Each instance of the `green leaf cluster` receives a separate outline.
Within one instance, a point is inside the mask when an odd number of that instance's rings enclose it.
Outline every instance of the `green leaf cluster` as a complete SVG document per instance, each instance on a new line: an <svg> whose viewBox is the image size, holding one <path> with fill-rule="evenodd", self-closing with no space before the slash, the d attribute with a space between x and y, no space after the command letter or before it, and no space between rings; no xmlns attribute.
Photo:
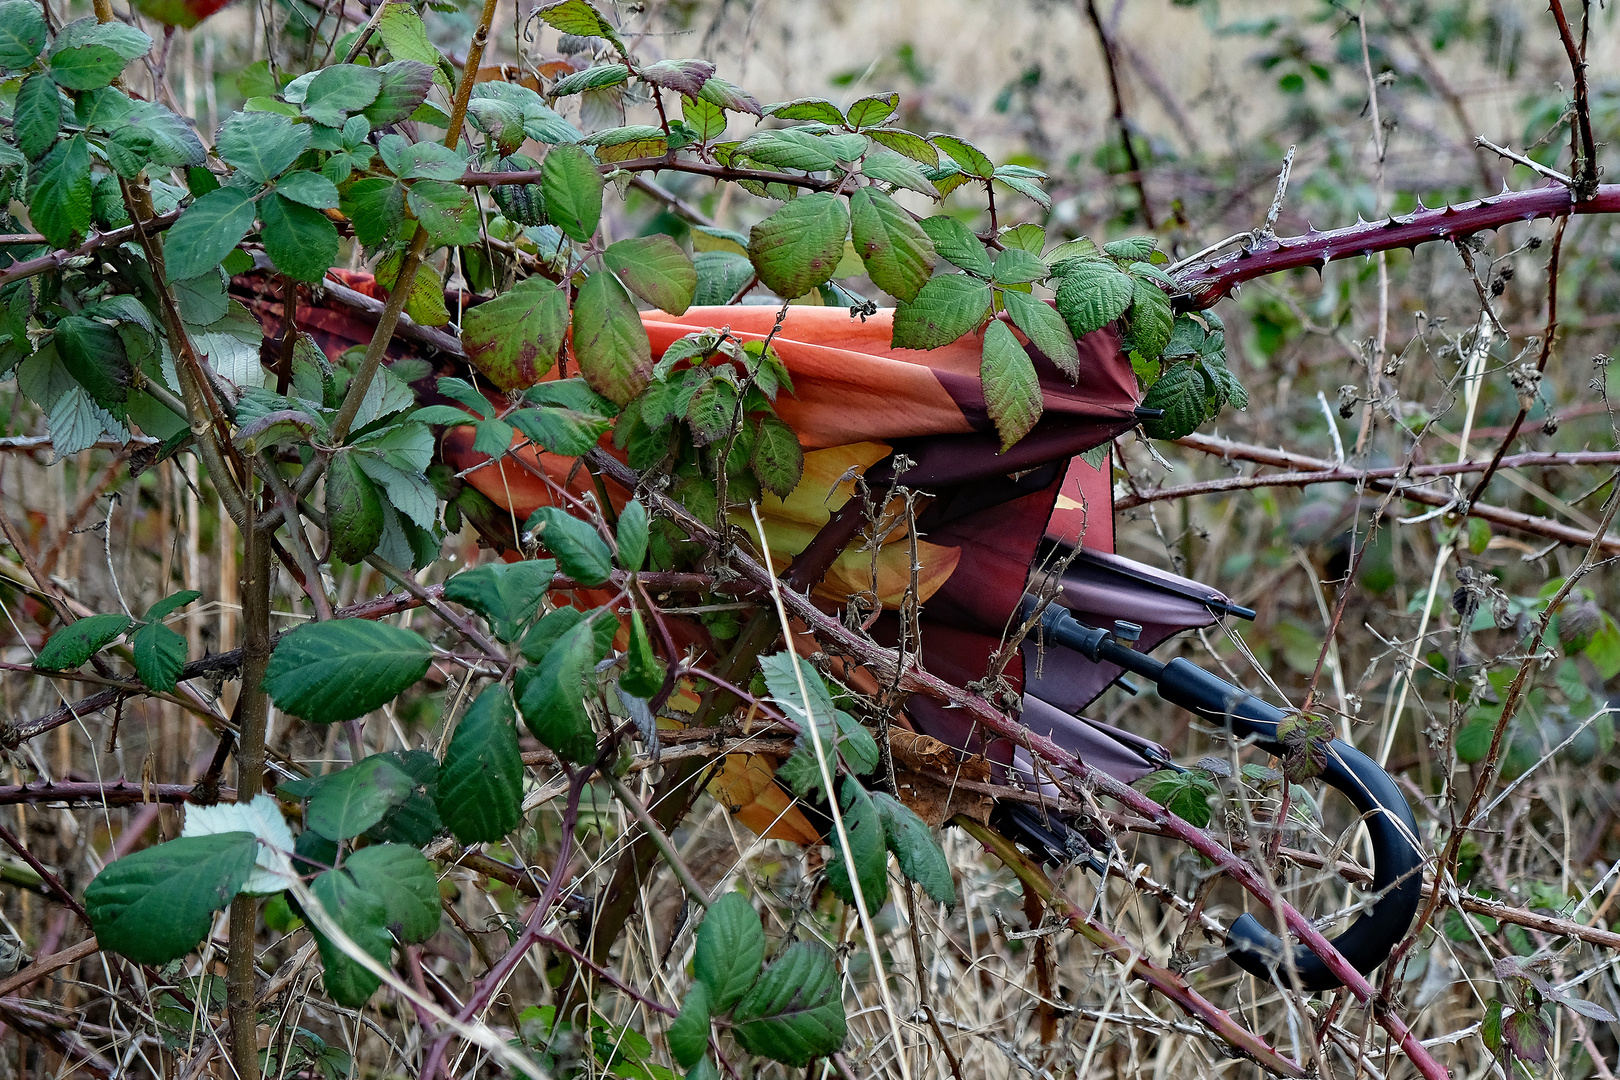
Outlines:
<svg viewBox="0 0 1620 1080"><path fill-rule="evenodd" d="M698 932L692 968L696 981L670 1031L671 1049L682 1068L699 1067L711 1042L711 1025L723 1024L744 1050L799 1068L816 1058L829 1056L844 1045L847 1027L840 991L840 976L832 953L819 944L802 941L786 943L761 970L767 943L760 920L749 901L739 893L727 893L709 906Z"/></svg>

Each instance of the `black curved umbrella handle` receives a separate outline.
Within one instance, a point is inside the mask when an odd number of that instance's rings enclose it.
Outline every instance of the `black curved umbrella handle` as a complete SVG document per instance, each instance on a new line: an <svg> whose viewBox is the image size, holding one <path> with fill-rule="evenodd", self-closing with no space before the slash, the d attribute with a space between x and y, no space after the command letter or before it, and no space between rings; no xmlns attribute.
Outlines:
<svg viewBox="0 0 1620 1080"><path fill-rule="evenodd" d="M1369 832L1374 860L1372 889L1380 896L1332 945L1357 970L1366 975L1383 962L1406 933L1421 899L1423 858L1413 812L1393 780L1377 763L1349 744L1337 739L1328 744L1322 780L1346 795L1358 809ZM1245 738L1253 738L1261 748L1280 757L1288 752L1278 739L1278 725L1290 715L1180 657L1165 663L1135 651L1107 631L1082 625L1057 604L1042 612L1041 630L1053 640L1094 660L1111 663L1156 682L1161 697ZM1301 989L1314 992L1343 985L1318 955L1302 944L1286 955L1282 941L1247 913L1235 921L1227 933L1233 961L1258 977L1288 980L1290 967ZM1027 597L1020 614L1027 619L1034 601Z"/></svg>
<svg viewBox="0 0 1620 1080"><path fill-rule="evenodd" d="M1361 813L1370 836L1374 867L1373 889L1380 897L1330 944L1358 971L1366 975L1383 962L1406 933L1421 899L1423 857L1416 844L1416 825L1412 812L1391 778L1371 758L1337 738L1328 746L1329 760L1321 779L1347 796ZM1290 972L1282 941L1247 913L1230 925L1227 940L1233 962L1256 976L1289 984ZM1291 965L1301 989L1313 992L1336 988L1343 983L1312 950L1302 944L1293 946Z"/></svg>
<svg viewBox="0 0 1620 1080"><path fill-rule="evenodd" d="M1348 797L1361 815L1370 837L1374 863L1371 887L1379 898L1330 944L1357 970L1366 975L1384 961L1406 932L1421 900L1423 857L1412 810L1391 777L1372 759L1343 740L1335 739L1326 745L1326 762L1320 779ZM1281 757L1287 750L1277 739L1278 724L1289 715L1197 667L1182 657L1165 664L1159 681L1161 696L1223 726L1229 726L1238 737L1253 737L1261 748ZM1282 941L1247 913L1233 923L1227 934L1233 962L1259 977L1288 982L1290 965L1301 989L1312 992L1336 988L1343 983L1311 949L1296 944L1287 964Z"/></svg>

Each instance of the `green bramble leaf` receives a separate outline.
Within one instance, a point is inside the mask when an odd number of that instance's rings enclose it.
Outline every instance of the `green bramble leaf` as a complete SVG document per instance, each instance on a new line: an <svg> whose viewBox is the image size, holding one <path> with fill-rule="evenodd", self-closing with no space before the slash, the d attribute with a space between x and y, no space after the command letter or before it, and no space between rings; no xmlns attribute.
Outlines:
<svg viewBox="0 0 1620 1080"><path fill-rule="evenodd" d="M380 822L389 811L409 798L415 787L415 779L400 767L391 754L376 754L340 771L323 776L309 797L305 820L306 826L330 840L344 840L360 835Z"/></svg>
<svg viewBox="0 0 1620 1080"><path fill-rule="evenodd" d="M619 514L616 527L617 562L622 569L631 572L639 571L645 563L649 539L649 519L643 504L637 499L626 504Z"/></svg>
<svg viewBox="0 0 1620 1080"><path fill-rule="evenodd" d="M423 677L431 661L432 649L420 635L399 627L357 619L337 619L299 626L281 638L271 656L264 684L279 709L315 723L334 723L358 718L390 701Z"/></svg>
<svg viewBox="0 0 1620 1080"><path fill-rule="evenodd" d="M632 293L656 307L673 315L683 314L691 305L697 283L697 272L692 262L670 236L658 234L621 240L609 246L603 254L604 263Z"/></svg>
<svg viewBox="0 0 1620 1080"><path fill-rule="evenodd" d="M548 97L557 98L622 85L628 81L630 71L624 64L610 63L595 66L573 73L558 80L548 91Z"/></svg>
<svg viewBox="0 0 1620 1080"><path fill-rule="evenodd" d="M396 59L377 69L381 79L378 92L374 100L362 109L359 114L372 130L381 129L408 119L425 101L438 73L437 67L419 59L401 58L395 53ZM348 122L355 121L352 115Z"/></svg>
<svg viewBox="0 0 1620 1080"><path fill-rule="evenodd" d="M710 905L698 930L693 959L693 974L698 983L706 987L713 1011L719 1013L727 1011L743 997L758 977L766 943L760 918L746 896L737 892L728 892Z"/></svg>
<svg viewBox="0 0 1620 1080"><path fill-rule="evenodd" d="M558 566L556 562L546 559L515 562L493 562L456 574L445 583L444 599L471 607L487 620L501 641L512 641L520 635L528 622L538 614L541 601L549 590Z"/></svg>
<svg viewBox="0 0 1620 1080"><path fill-rule="evenodd" d="M134 666L143 684L154 691L172 693L183 670L187 654L186 638L159 622L149 622L136 633L131 642Z"/></svg>
<svg viewBox="0 0 1620 1080"><path fill-rule="evenodd" d="M1008 290L1001 294L1004 305L1015 326L1030 340L1031 344L1073 381L1079 377L1079 357L1078 346L1062 319L1050 305L1023 292Z"/></svg>
<svg viewBox="0 0 1620 1080"><path fill-rule="evenodd" d="M164 245L166 279L172 282L196 278L218 266L252 228L255 217L254 203L245 192L233 187L221 187L201 197L184 211L165 236Z"/></svg>
<svg viewBox="0 0 1620 1080"><path fill-rule="evenodd" d="M542 163L541 185L548 220L566 235L580 243L588 242L596 230L601 216L604 185L602 178L588 152L576 145L562 144L549 151Z"/></svg>
<svg viewBox="0 0 1620 1080"><path fill-rule="evenodd" d="M841 789L842 820L856 870L856 877L868 912L876 912L885 902L888 890L887 873L887 852L883 822L869 793L853 778L844 778ZM855 903L855 896L842 844L836 834L829 833L828 840L833 852L827 866L828 883L833 892L847 903Z"/></svg>
<svg viewBox="0 0 1620 1080"><path fill-rule="evenodd" d="M580 288L575 300L572 345L581 372L590 388L618 405L623 406L639 395L648 383L653 365L650 341L641 319L624 287L612 273L591 274Z"/></svg>
<svg viewBox="0 0 1620 1080"><path fill-rule="evenodd" d="M694 259L697 282L693 303L704 306L726 305L746 285L753 280L755 273L753 265L746 255L724 250L698 251Z"/></svg>
<svg viewBox="0 0 1620 1080"><path fill-rule="evenodd" d="M341 64L321 69L308 84L301 110L314 122L329 127L342 127L350 114L360 112L376 100L382 87L382 73L376 69L353 64Z"/></svg>
<svg viewBox="0 0 1620 1080"><path fill-rule="evenodd" d="M1025 436L1035 425L1042 413L1043 397L1035 368L1024 348L1005 324L993 319L985 330L980 375L988 413L995 424L1003 453Z"/></svg>
<svg viewBox="0 0 1620 1080"><path fill-rule="evenodd" d="M81 316L65 316L57 323L53 340L62 363L99 406L121 421L126 416L132 368L121 337L116 330L102 322Z"/></svg>
<svg viewBox="0 0 1620 1080"><path fill-rule="evenodd" d="M17 146L29 161L37 161L55 143L62 120L62 97L55 82L45 73L36 73L23 80L17 91L13 111L13 131Z"/></svg>
<svg viewBox="0 0 1620 1080"><path fill-rule="evenodd" d="M1046 264L1036 255L1015 247L1006 247L997 257L992 268L991 277L999 285L1010 285L1025 284L1043 280L1048 274Z"/></svg>
<svg viewBox="0 0 1620 1080"><path fill-rule="evenodd" d="M281 114L266 112L238 112L228 117L220 127L216 136L216 152L220 158L260 184L267 183L281 174L304 152L310 140L311 128L306 124L296 124Z"/></svg>
<svg viewBox="0 0 1620 1080"><path fill-rule="evenodd" d="M935 132L928 136L929 141L949 155L965 174L983 179L990 179L996 170L990 158L970 143L958 137Z"/></svg>
<svg viewBox="0 0 1620 1080"><path fill-rule="evenodd" d="M918 224L930 239L938 255L960 268L979 277L988 278L992 270L992 264L983 244L966 225L952 217L942 214L922 219Z"/></svg>
<svg viewBox="0 0 1620 1080"><path fill-rule="evenodd" d="M1136 277L1134 282L1129 313L1130 330L1126 347L1149 357L1158 356L1169 342L1174 324L1174 313L1169 299L1161 287L1145 277Z"/></svg>
<svg viewBox="0 0 1620 1080"><path fill-rule="evenodd" d="M613 567L612 551L593 526L557 507L542 506L525 522L525 532L537 532L540 544L554 556L563 573L584 585L597 586L609 580Z"/></svg>
<svg viewBox="0 0 1620 1080"><path fill-rule="evenodd" d="M276 185L276 194L295 203L316 209L337 209L341 203L337 187L328 179L319 173L308 170L299 170L282 177Z"/></svg>
<svg viewBox="0 0 1620 1080"><path fill-rule="evenodd" d="M910 809L887 793L873 792L871 796L882 820L888 850L893 851L904 877L922 886L927 894L937 902L953 906L955 902L954 882L949 865L942 850L925 823Z"/></svg>
<svg viewBox="0 0 1620 1080"><path fill-rule="evenodd" d="M1581 653L1592 662L1599 676L1606 682L1620 673L1620 627L1609 613L1603 612L1601 622Z"/></svg>
<svg viewBox="0 0 1620 1080"><path fill-rule="evenodd" d="M636 74L644 81L692 98L700 94L704 85L715 73L714 65L708 61L693 59L666 59L642 66Z"/></svg>
<svg viewBox="0 0 1620 1080"><path fill-rule="evenodd" d="M125 631L134 622L129 616L115 613L106 613L86 617L64 627L52 635L33 662L34 669L45 671L64 671L76 669Z"/></svg>
<svg viewBox="0 0 1620 1080"><path fill-rule="evenodd" d="M591 5L582 0L562 0L539 9L535 14L542 21L565 34L587 37L600 37L610 41L622 54L623 46L611 24Z"/></svg>
<svg viewBox="0 0 1620 1080"><path fill-rule="evenodd" d="M966 275L952 274L933 277L922 287L913 303L900 305L895 314L892 333L892 345L896 348L924 350L942 347L977 329L990 313L991 290L989 285Z"/></svg>
<svg viewBox="0 0 1620 1080"><path fill-rule="evenodd" d="M596 755L596 738L586 706L586 680L591 677L598 655L598 641L592 621L581 619L549 648L521 690L519 708L526 724L538 740L561 757L576 764L588 764ZM605 622L600 614L595 623ZM616 620L607 620L608 625L616 625Z"/></svg>
<svg viewBox="0 0 1620 1080"><path fill-rule="evenodd" d="M839 127L843 126L845 119L843 112L831 102L822 98L803 98L790 101L773 103L764 107L763 114L783 119L788 119L817 122Z"/></svg>
<svg viewBox="0 0 1620 1080"><path fill-rule="evenodd" d="M1181 438L1191 433L1207 418L1207 388L1204 377L1192 362L1182 362L1167 369L1143 397L1143 407L1163 410L1164 416L1143 421L1143 427L1151 437L1168 440Z"/></svg>
<svg viewBox="0 0 1620 1080"><path fill-rule="evenodd" d="M334 923L368 955L379 964L388 965L394 940L387 930L388 908L381 899L361 886L346 869L338 868L321 873L310 886L311 892ZM328 995L337 1003L349 1008L361 1008L380 985L380 979L352 958L312 924L310 928L315 938L323 966L323 985Z"/></svg>
<svg viewBox="0 0 1620 1080"><path fill-rule="evenodd" d="M1156 236L1142 235L1125 238L1108 243L1103 246L1104 251L1115 258L1128 262L1148 261L1156 250L1158 240Z"/></svg>
<svg viewBox="0 0 1620 1080"><path fill-rule="evenodd" d="M549 452L569 456L583 455L595 446L613 423L609 418L584 413L571 409L552 407L542 407L533 409L522 409L509 413L506 418L515 428L539 447Z"/></svg>
<svg viewBox="0 0 1620 1080"><path fill-rule="evenodd" d="M782 950L734 1010L732 1035L745 1050L799 1068L816 1058L829 1056L842 1048L848 1030L840 993L840 980L833 954L817 942L797 941Z"/></svg>
<svg viewBox="0 0 1620 1080"><path fill-rule="evenodd" d="M904 302L913 302L923 285L931 276L935 262L935 249L931 240L906 211L886 195L869 187L857 190L849 199L853 241L874 284Z"/></svg>
<svg viewBox="0 0 1620 1080"><path fill-rule="evenodd" d="M995 182L1015 190L1040 205L1043 210L1051 210L1052 197L1040 186L1039 181L1045 179L1046 175L1040 171L1017 165L1003 165L995 169L994 176Z"/></svg>
<svg viewBox="0 0 1620 1080"><path fill-rule="evenodd" d="M434 180L417 180L410 184L406 192L405 201L421 226L427 230L432 246L465 246L475 244L479 241L479 217L476 200L469 191L457 184Z"/></svg>
<svg viewBox="0 0 1620 1080"><path fill-rule="evenodd" d="M440 897L434 865L413 847L398 843L370 844L345 858L344 866L361 888L375 896L382 902L386 912L384 925L406 943L422 943L438 932L440 921Z"/></svg>
<svg viewBox="0 0 1620 1080"><path fill-rule="evenodd" d="M804 474L804 453L796 433L791 426L774 414L767 413L758 417L750 466L761 487L781 498L786 498L798 485Z"/></svg>
<svg viewBox="0 0 1620 1080"><path fill-rule="evenodd" d="M686 412L694 443L699 446L708 446L724 438L731 430L736 418L737 394L735 387L723 379L714 379L701 387L690 398Z"/></svg>
<svg viewBox="0 0 1620 1080"><path fill-rule="evenodd" d="M831 169L837 165L839 159L833 148L825 143L818 134L799 128L768 129L757 132L739 146L735 152L769 167L813 172Z"/></svg>
<svg viewBox="0 0 1620 1080"><path fill-rule="evenodd" d="M580 145L594 147L598 162L606 163L618 162L641 157L656 157L665 154L669 148L669 141L660 127L652 125L632 125L593 133L580 140Z"/></svg>
<svg viewBox="0 0 1620 1080"><path fill-rule="evenodd" d="M763 115L762 107L753 96L741 88L719 77L712 77L705 82L699 97L727 111L747 113L758 117Z"/></svg>
<svg viewBox="0 0 1620 1080"><path fill-rule="evenodd" d="M543 192L537 183L506 185L491 185L490 192L503 216L518 224L526 226L539 226L545 224ZM525 154L511 154L500 161L494 171L531 171L538 168L538 164Z"/></svg>
<svg viewBox="0 0 1620 1080"><path fill-rule="evenodd" d="M694 133L699 142L706 143L712 142L720 138L726 130L727 122L723 109L719 106L701 98L701 87L698 94L683 96L682 103L682 118L685 123Z"/></svg>
<svg viewBox="0 0 1620 1080"><path fill-rule="evenodd" d="M194 590L184 590L172 594L153 604L147 611L144 617L146 621L151 622L165 620L169 615L190 604L201 597L201 592Z"/></svg>
<svg viewBox="0 0 1620 1080"><path fill-rule="evenodd" d="M340 241L335 225L318 210L291 200L279 193L272 193L259 200L258 211L262 226L261 234L267 254L280 272L296 280L312 283L320 282L338 258Z"/></svg>
<svg viewBox="0 0 1620 1080"><path fill-rule="evenodd" d="M862 98L853 103L847 111L847 123L857 128L871 127L882 123L895 113L899 104L899 93L890 93L886 95L875 95Z"/></svg>
<svg viewBox="0 0 1620 1080"><path fill-rule="evenodd" d="M1096 331L1122 316L1132 303L1133 283L1131 278L1108 263L1098 260L1082 260L1075 263L1057 286L1055 300L1057 311L1064 319L1075 339Z"/></svg>
<svg viewBox="0 0 1620 1080"><path fill-rule="evenodd" d="M230 832L174 839L130 854L108 864L85 889L84 903L99 945L138 963L164 964L183 956L197 946L208 933L216 913L229 905L253 871L259 845L251 832Z"/></svg>
<svg viewBox="0 0 1620 1080"><path fill-rule="evenodd" d="M420 62L432 69L434 80L448 87L449 81L442 69L444 57L431 42L421 17L409 3L391 2L385 6L379 23L378 31L388 52L397 61L410 60Z"/></svg>
<svg viewBox="0 0 1620 1080"><path fill-rule="evenodd" d="M638 609L632 612L630 634L627 650L627 666L620 678L620 686L627 693L643 699L651 698L662 688L665 677L665 666L658 661L642 616Z"/></svg>
<svg viewBox="0 0 1620 1080"><path fill-rule="evenodd" d="M53 50L50 60L50 76L65 89L81 91L108 86L123 70L129 62L111 47L101 44L89 44Z"/></svg>
<svg viewBox="0 0 1620 1080"><path fill-rule="evenodd" d="M440 770L438 762L431 752L419 749L403 752L395 751L388 755L400 769L412 778L413 790L404 801L388 811L382 820L363 834L367 840L376 843L404 844L419 849L445 830L434 802Z"/></svg>
<svg viewBox="0 0 1620 1080"><path fill-rule="evenodd" d="M84 17L73 21L62 27L52 46L51 55L88 45L104 46L110 49L126 62L137 59L149 52L153 43L147 34L133 26L114 20L103 23L92 17Z"/></svg>
<svg viewBox="0 0 1620 1080"><path fill-rule="evenodd" d="M920 166L898 154L886 151L867 155L861 162L861 172L869 178L922 194L937 202L939 193Z"/></svg>
<svg viewBox="0 0 1620 1080"><path fill-rule="evenodd" d="M353 222L356 238L365 247L374 247L384 242L397 233L405 218L405 186L397 181L384 177L370 177L354 181L341 190L343 212Z"/></svg>
<svg viewBox="0 0 1620 1080"><path fill-rule="evenodd" d="M781 298L794 299L830 279L843 255L845 238L849 230L849 216L842 199L830 193L818 192L794 200L751 229L748 249L750 258L762 282Z"/></svg>
<svg viewBox="0 0 1620 1080"><path fill-rule="evenodd" d="M1004 247L1020 249L1040 257L1044 249L1046 232L1043 226L1032 223L1025 223L1003 229L998 237Z"/></svg>
<svg viewBox="0 0 1620 1080"><path fill-rule="evenodd" d="M680 1013L668 1028L666 1035L672 1054L679 1065L684 1068L695 1067L707 1051L710 1039L711 999L707 985L700 981L693 984L682 1001Z"/></svg>
<svg viewBox="0 0 1620 1080"><path fill-rule="evenodd" d="M1136 786L1145 790L1147 796L1198 829L1205 827L1212 817L1208 800L1217 794L1216 786L1201 772L1194 770L1179 772L1161 770L1139 780Z"/></svg>
<svg viewBox="0 0 1620 1080"><path fill-rule="evenodd" d="M533 386L552 370L566 334L568 322L568 293L541 277L523 279L512 288L489 301L470 308L463 318L462 343L473 366L502 392Z"/></svg>
<svg viewBox="0 0 1620 1080"><path fill-rule="evenodd" d="M0 5L0 68L11 71L23 70L32 65L46 42L47 28L39 5L29 0L9 0Z"/></svg>
<svg viewBox="0 0 1620 1080"><path fill-rule="evenodd" d="M515 709L507 687L491 684L474 701L456 727L439 774L435 799L441 819L461 844L499 842L520 824L524 769L515 724Z"/></svg>
<svg viewBox="0 0 1620 1080"><path fill-rule="evenodd" d="M57 142L40 162L29 169L29 216L34 226L54 248L74 247L90 227L93 202L93 186L89 145L83 134Z"/></svg>
<svg viewBox="0 0 1620 1080"><path fill-rule="evenodd" d="M872 140L893 151L932 169L939 165L939 154L937 148L926 139L911 132L895 129L874 129L863 132ZM931 193L934 197L938 196L938 191Z"/></svg>
<svg viewBox="0 0 1620 1080"><path fill-rule="evenodd" d="M329 464L325 479L325 501L332 558L351 565L359 564L374 551L382 536L385 523L381 496L376 486L363 472L357 454L341 452L334 455Z"/></svg>

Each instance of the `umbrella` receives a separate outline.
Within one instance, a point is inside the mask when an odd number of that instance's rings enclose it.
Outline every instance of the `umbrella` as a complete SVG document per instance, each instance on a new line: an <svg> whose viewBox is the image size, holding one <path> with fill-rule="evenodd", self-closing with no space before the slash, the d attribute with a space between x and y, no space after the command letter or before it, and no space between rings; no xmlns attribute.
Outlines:
<svg viewBox="0 0 1620 1080"><path fill-rule="evenodd" d="M769 341L793 380L774 405L806 451L802 479L786 497L764 494L759 507L774 566L788 565L787 580L832 608L854 600L870 608L870 633L886 646L906 638L908 591L921 603L916 646L925 669L957 685L993 685L1004 703L1021 703L1024 724L1090 764L1128 783L1172 764L1165 750L1151 741L1079 714L1126 670L1158 683L1162 696L1280 755L1278 726L1288 715L1179 659L1165 666L1145 653L1175 634L1248 612L1211 587L1119 556L1113 549L1112 486L1107 457L1086 458L1141 419L1136 377L1110 329L1080 339L1079 374L1073 382L1030 346L1043 397L1043 416L1024 438L1003 453L979 381L981 334L924 352L891 347L893 310L858 317L839 307L727 306L642 314L654 357L693 332L721 328L738 342ZM1374 849L1376 902L1336 942L1347 959L1364 973L1380 964L1409 925L1419 899L1421 854L1410 809L1388 776L1352 747L1335 739L1325 747L1324 781L1345 792L1363 815ZM564 488L583 495L592 482L574 462L520 439L496 462L474 448L472 427L447 429L439 451L446 462L493 502L522 520ZM990 759L998 781L1058 794L1051 771L1038 773L1024 750L1005 739L986 738L970 721L934 702L913 697L901 722L962 752ZM769 835L813 843L821 833L770 779L770 768L737 754L715 782L747 826ZM1018 839L1054 860L1086 850L1068 829L1024 804L1005 804L1000 821ZM1230 941L1235 961L1259 975L1276 974L1285 957L1282 943L1246 915L1233 924ZM299 311L332 354L369 336L344 313ZM1299 946L1289 959L1301 987L1315 990L1340 985L1315 955ZM1028 598L1037 591L1053 603L1035 636L1009 651L1002 642L1032 611ZM892 503L901 488L914 494L914 516L872 534L873 510ZM260 299L261 316L270 322L279 306ZM632 493L610 486L608 496L621 505ZM372 291L361 275L349 275L350 285Z"/></svg>

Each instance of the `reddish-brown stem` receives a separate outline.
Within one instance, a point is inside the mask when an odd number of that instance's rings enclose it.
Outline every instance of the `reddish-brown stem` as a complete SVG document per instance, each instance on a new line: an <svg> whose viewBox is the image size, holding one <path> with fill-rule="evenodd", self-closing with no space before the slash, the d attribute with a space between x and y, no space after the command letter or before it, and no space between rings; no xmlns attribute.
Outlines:
<svg viewBox="0 0 1620 1080"><path fill-rule="evenodd" d="M53 872L36 858L9 829L0 824L0 840L28 864L60 901L74 911L87 927L91 924L86 910Z"/></svg>
<svg viewBox="0 0 1620 1080"><path fill-rule="evenodd" d="M188 802L195 789L193 784L144 784L119 778L104 782L73 782L14 785L0 787L0 805L43 803L114 807L157 803L176 804ZM219 792L222 799L235 800L234 789L222 788Z"/></svg>
<svg viewBox="0 0 1620 1080"><path fill-rule="evenodd" d="M1518 222L1574 214L1620 213L1620 185L1599 185L1589 199L1578 199L1572 191L1560 184L1504 194L1454 206L1428 209L1336 230L1268 240L1253 247L1183 271L1176 277L1186 294L1181 303L1191 309L1209 308L1244 282L1288 270L1310 267L1319 269L1328 262L1440 240L1451 241Z"/></svg>
<svg viewBox="0 0 1620 1080"><path fill-rule="evenodd" d="M1571 65L1574 82L1574 99L1579 169L1575 170L1577 192L1589 194L1597 189L1596 144L1591 123L1591 114L1586 73L1586 65L1584 42L1578 47L1560 0L1549 0L1550 9L1558 26L1559 34Z"/></svg>
<svg viewBox="0 0 1620 1080"><path fill-rule="evenodd" d="M1454 507L1456 513L1478 518L1505 527L1584 547L1593 542L1593 534L1552 520L1485 504L1461 505L1450 496L1408 484L1403 479L1374 475L1381 470L1370 470L1366 487L1382 492L1395 488L1403 499L1437 507ZM1242 460L1294 470L1314 478L1309 482L1359 482L1361 474L1326 460L1294 452L1196 434L1177 440L1177 444L1229 460ZM1269 485L1252 480L1268 481L1275 478L1263 477L1212 481L1179 489L1133 492L1118 499L1115 509L1125 509L1166 498ZM1620 537L1604 535L1600 540L1600 549L1604 555L1620 554ZM1569 464L1569 455L1559 455L1561 464Z"/></svg>
<svg viewBox="0 0 1620 1080"><path fill-rule="evenodd" d="M456 1018L459 1023L467 1023L486 1008L508 974L531 948L546 936L542 928L548 922L573 856L575 827L581 795L595 769L583 767L572 775L563 817L560 843L552 874L518 938L479 982ZM441 1032L429 1047L420 1074L421 1080L437 1080L453 1033Z"/></svg>
<svg viewBox="0 0 1620 1080"><path fill-rule="evenodd" d="M776 183L817 191L836 190L847 177L826 178L771 171L729 167L702 161L680 158L671 154L653 157L629 159L600 166L603 172L633 173L669 171L700 175L726 181L751 180L763 183ZM468 171L456 182L468 186L494 186L539 183L542 177L541 169L505 172L488 172Z"/></svg>

